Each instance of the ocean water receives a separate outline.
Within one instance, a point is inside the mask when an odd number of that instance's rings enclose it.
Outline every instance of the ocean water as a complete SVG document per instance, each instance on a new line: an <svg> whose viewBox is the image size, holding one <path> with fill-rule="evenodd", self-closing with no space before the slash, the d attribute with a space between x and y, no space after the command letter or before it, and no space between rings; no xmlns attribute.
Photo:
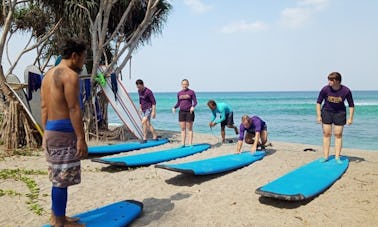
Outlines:
<svg viewBox="0 0 378 227"><path fill-rule="evenodd" d="M219 102L226 102L233 108L235 125L239 126L243 114L260 116L267 124L268 128L269 140L318 145L322 145L322 134L321 125L316 122L316 116L315 105L319 91L304 91L302 92L196 92L198 103L195 112L194 132L213 134L220 137L220 127L217 126L211 131L208 124L211 117L211 113L207 106L207 100L213 99ZM378 91L352 91L355 104L355 112L354 121L352 125L344 127L343 142L343 147L350 148L354 148L378 151ZM179 131L178 117L178 113L174 114L170 111L176 102L176 93L154 93L157 101L157 117L151 121L155 128L164 130ZM110 106L109 111L109 122L113 124L121 124L121 122ZM233 129L226 128L226 137L235 137ZM138 97L137 93L129 93L136 104L138 103Z"/></svg>

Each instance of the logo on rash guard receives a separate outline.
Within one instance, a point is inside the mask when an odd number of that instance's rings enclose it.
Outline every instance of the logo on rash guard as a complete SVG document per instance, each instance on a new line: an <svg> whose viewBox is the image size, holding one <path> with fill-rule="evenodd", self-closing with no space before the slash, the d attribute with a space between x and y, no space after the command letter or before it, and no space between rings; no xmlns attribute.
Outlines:
<svg viewBox="0 0 378 227"><path fill-rule="evenodd" d="M181 95L180 94L179 99L189 99L192 97L190 95L186 94L185 95Z"/></svg>
<svg viewBox="0 0 378 227"><path fill-rule="evenodd" d="M342 102L342 98L341 97L329 96L327 98L328 102L335 103L341 103Z"/></svg>

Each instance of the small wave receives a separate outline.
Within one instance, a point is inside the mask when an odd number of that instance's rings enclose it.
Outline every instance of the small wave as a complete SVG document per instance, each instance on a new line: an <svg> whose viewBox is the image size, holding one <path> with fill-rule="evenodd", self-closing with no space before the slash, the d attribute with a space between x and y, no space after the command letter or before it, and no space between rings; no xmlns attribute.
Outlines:
<svg viewBox="0 0 378 227"><path fill-rule="evenodd" d="M358 102L354 104L357 106L378 106L378 102Z"/></svg>

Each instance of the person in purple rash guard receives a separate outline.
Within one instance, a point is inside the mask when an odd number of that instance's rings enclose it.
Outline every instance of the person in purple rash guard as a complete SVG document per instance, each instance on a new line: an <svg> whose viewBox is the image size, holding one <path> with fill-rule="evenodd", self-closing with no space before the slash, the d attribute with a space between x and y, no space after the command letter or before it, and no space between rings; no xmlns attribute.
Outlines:
<svg viewBox="0 0 378 227"><path fill-rule="evenodd" d="M324 86L321 90L318 97L316 107L317 119L318 123L322 123L323 135L323 150L324 156L320 160L321 162L325 162L328 160L333 126L333 132L335 139L335 158L336 162L341 164L340 156L342 147L342 137L343 129L345 124L349 125L353 123L354 109L354 103L352 93L349 88L341 84L342 78L341 74L337 72L333 72L328 75L328 85ZM345 100L347 100L349 107L349 117L347 121L346 114L346 107L344 103ZM324 102L323 106L320 105Z"/></svg>
<svg viewBox="0 0 378 227"><path fill-rule="evenodd" d="M267 142L268 136L267 126L265 122L259 117L257 116L253 116L251 117L247 115L243 115L241 121L242 123L240 124L239 133L239 138L238 140L236 153L240 153L243 143L243 139L248 144L252 144L250 151L254 153L257 149L258 145L262 147L263 150Z"/></svg>
<svg viewBox="0 0 378 227"><path fill-rule="evenodd" d="M143 143L147 142L147 138L148 130L150 131L152 135L155 140L157 139L157 135L151 123L151 117L154 119L156 116L156 101L153 92L148 88L144 86L144 82L140 79L138 79L137 81L136 79L136 84L138 91L139 96L140 110L142 117L143 135L143 139L142 143Z"/></svg>
<svg viewBox="0 0 378 227"><path fill-rule="evenodd" d="M181 131L181 147L184 147L185 145L186 138L186 134L188 134L188 145L192 147L193 137L193 124L195 117L194 110L197 103L196 95L194 91L188 88L189 86L189 82L187 79L183 79L181 83L182 89L182 90L177 93L177 102L173 108L172 109L173 114L179 106L179 120Z"/></svg>

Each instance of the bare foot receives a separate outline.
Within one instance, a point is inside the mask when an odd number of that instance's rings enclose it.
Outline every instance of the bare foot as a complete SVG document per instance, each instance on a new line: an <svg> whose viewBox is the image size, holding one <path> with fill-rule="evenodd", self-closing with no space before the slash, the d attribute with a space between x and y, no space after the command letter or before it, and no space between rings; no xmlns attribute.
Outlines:
<svg viewBox="0 0 378 227"><path fill-rule="evenodd" d="M66 217L57 217L56 215L55 219L55 223L51 226L58 227L83 227L87 226L84 224L80 224L76 222L79 220L73 221L75 222L69 221L66 219L68 218L72 220L76 220L74 218Z"/></svg>
<svg viewBox="0 0 378 227"><path fill-rule="evenodd" d="M66 222L65 226L66 225L70 223L76 223L80 220L78 219L80 218L72 217L65 216L65 224ZM56 219L54 214L52 212L50 220L50 224L51 226L55 226L56 224Z"/></svg>

